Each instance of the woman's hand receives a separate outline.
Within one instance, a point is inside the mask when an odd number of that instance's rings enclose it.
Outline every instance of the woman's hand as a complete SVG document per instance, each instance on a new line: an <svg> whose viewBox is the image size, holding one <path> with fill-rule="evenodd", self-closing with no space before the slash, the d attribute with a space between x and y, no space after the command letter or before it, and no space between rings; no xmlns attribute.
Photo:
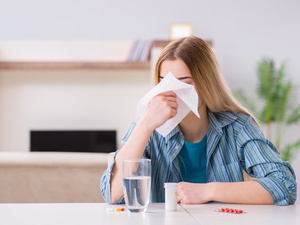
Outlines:
<svg viewBox="0 0 300 225"><path fill-rule="evenodd" d="M200 204L205 203L209 201L215 201L227 203L246 204L274 204L273 199L271 195L261 184L256 181L246 181L244 182L221 182L199 183L193 183L179 182L177 190L177 202L185 204Z"/></svg>
<svg viewBox="0 0 300 225"><path fill-rule="evenodd" d="M211 200L211 193L212 195L211 189L208 184L198 183L194 183L180 182L179 184L178 182L177 193L177 201L178 203L189 204L200 204L205 203Z"/></svg>
<svg viewBox="0 0 300 225"><path fill-rule="evenodd" d="M175 93L171 91L169 91L156 95L149 103L147 109L142 119L143 122L147 124L147 126L153 130L154 130L162 125L169 119L174 118L177 113L178 104L177 103L177 97Z"/></svg>

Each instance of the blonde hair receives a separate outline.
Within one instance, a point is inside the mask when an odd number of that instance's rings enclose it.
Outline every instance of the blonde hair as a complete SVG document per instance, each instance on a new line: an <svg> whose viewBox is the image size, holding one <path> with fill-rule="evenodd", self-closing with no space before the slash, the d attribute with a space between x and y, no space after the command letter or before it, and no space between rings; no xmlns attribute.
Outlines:
<svg viewBox="0 0 300 225"><path fill-rule="evenodd" d="M181 59L186 64L190 71L197 91L203 100L207 107L212 112L216 112L231 111L240 112L251 116L256 124L260 126L252 114L240 104L233 96L231 91L221 73L219 67L216 57L208 43L200 38L193 36L184 38L179 39L168 44L161 54L156 64L155 73L155 83L157 84L159 81L160 72L162 63L166 60L172 60Z"/></svg>

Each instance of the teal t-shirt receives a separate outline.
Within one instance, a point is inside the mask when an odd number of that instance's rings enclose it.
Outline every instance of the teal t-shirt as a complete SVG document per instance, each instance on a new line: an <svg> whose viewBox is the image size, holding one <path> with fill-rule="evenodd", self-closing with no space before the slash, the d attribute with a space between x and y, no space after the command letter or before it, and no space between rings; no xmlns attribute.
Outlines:
<svg viewBox="0 0 300 225"><path fill-rule="evenodd" d="M190 143L186 141L184 145L179 154L179 164L183 181L187 182L196 183L207 183L206 176L206 161L207 163L206 148L207 136L205 135L203 139L200 142L196 143Z"/></svg>

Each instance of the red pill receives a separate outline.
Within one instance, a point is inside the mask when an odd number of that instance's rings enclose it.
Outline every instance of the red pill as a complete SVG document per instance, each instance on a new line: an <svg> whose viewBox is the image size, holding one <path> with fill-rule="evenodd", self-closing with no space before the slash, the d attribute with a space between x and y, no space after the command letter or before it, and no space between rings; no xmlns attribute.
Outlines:
<svg viewBox="0 0 300 225"><path fill-rule="evenodd" d="M123 208L119 209L122 211L125 211L125 209Z"/></svg>
<svg viewBox="0 0 300 225"><path fill-rule="evenodd" d="M221 208L216 210L219 212L236 213L235 214L243 213L243 210L228 208Z"/></svg>

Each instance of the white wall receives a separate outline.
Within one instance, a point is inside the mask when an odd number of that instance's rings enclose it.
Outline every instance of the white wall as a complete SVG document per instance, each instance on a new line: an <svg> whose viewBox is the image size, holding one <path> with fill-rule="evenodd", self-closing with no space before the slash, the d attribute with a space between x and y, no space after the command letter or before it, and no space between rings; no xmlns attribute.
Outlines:
<svg viewBox="0 0 300 225"><path fill-rule="evenodd" d="M79 71L8 71L0 73L0 100L1 108L0 119L1 123L0 132L0 151L29 151L29 131L33 129L81 129L85 130L94 129L113 129L117 130L118 138L119 143L134 119L136 105L138 101L150 87L150 80L149 71L123 71L122 73L115 71L89 71L81 70Z"/></svg>
<svg viewBox="0 0 300 225"><path fill-rule="evenodd" d="M100 0L26 0L0 0L0 40L108 40L112 39L131 40L141 37L147 39L168 39L169 24L179 22L190 22L194 24L194 35L207 39L213 39L215 50L225 77L232 88L243 88L250 94L254 92L256 83L256 64L264 56L272 57L278 63L288 59L287 70L295 85L300 86L300 28L300 0L254 0L250 1L230 0L212 0L208 1L200 0L167 0L163 1L157 0L148 1L134 0L122 1L112 0L108 1ZM64 128L104 126L120 126L120 135L124 135L137 101L146 91L148 83L143 79L148 75L128 72L126 78L116 72L70 72L58 73L53 76L47 76L44 71L41 75L36 71L1 73L1 95L10 97L1 99L1 149L10 150L24 150L24 146L19 142L26 143L24 134L27 127L43 127L60 126ZM285 136L285 141L294 140L299 137L299 126L295 126L292 131ZM293 163L296 172L300 175L300 153ZM46 115L37 121L32 121L39 112ZM127 98L131 98L131 103L126 104ZM111 101L107 101L108 96L113 96ZM295 98L295 103L299 103L299 98ZM127 91L128 95L119 94ZM84 104L86 108L79 107Z"/></svg>
<svg viewBox="0 0 300 225"><path fill-rule="evenodd" d="M278 64L287 59L289 76L294 79L296 85L300 86L300 65L297 61L300 57L300 32L299 25L300 17L299 13L300 1L296 0L254 0L250 1L230 0L189 0L185 1L177 0L153 0L149 1L133 0L124 1L116 0L105 1L101 0L41 0L0 0L0 40L85 40L133 40L138 38L153 39L167 39L169 34L169 27L171 23L182 22L191 22L194 26L194 34L205 39L213 39L214 47L224 74L232 88L245 88L247 92L253 92L256 81L256 63L265 56L274 58Z"/></svg>

